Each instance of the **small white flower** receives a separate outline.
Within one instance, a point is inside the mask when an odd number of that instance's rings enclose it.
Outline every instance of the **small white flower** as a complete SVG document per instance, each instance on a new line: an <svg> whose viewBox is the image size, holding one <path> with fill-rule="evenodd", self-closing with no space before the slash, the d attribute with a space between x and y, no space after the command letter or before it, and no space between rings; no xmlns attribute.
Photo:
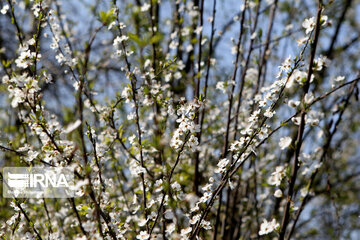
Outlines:
<svg viewBox="0 0 360 240"><path fill-rule="evenodd" d="M181 230L181 234L182 236L186 236L188 234L192 231L192 228L191 227L187 227L187 228Z"/></svg>
<svg viewBox="0 0 360 240"><path fill-rule="evenodd" d="M69 124L64 131L65 133L69 133L73 131L78 128L81 124L81 120L77 119L79 120L77 120L74 122Z"/></svg>
<svg viewBox="0 0 360 240"><path fill-rule="evenodd" d="M174 137L171 141L170 146L176 150L181 148L181 147L183 143L183 141L179 139L174 139Z"/></svg>
<svg viewBox="0 0 360 240"><path fill-rule="evenodd" d="M245 138L243 137L242 137L241 138L230 145L230 151L235 151L240 150L242 146L245 142Z"/></svg>
<svg viewBox="0 0 360 240"><path fill-rule="evenodd" d="M176 79L180 79L182 76L181 72L177 71L174 75L175 80Z"/></svg>
<svg viewBox="0 0 360 240"><path fill-rule="evenodd" d="M212 193L210 192L205 192L203 196L200 198L199 202L202 203L203 202L204 203L208 201L212 196Z"/></svg>
<svg viewBox="0 0 360 240"><path fill-rule="evenodd" d="M257 32L254 32L251 36L251 40L254 40L257 36Z"/></svg>
<svg viewBox="0 0 360 240"><path fill-rule="evenodd" d="M271 109L267 109L264 114L265 117L272 118L273 116L276 112L274 111L269 110Z"/></svg>
<svg viewBox="0 0 360 240"><path fill-rule="evenodd" d="M218 168L214 170L216 171L213 172L217 173L221 173L221 174L225 172L226 168L227 164L228 166L229 160L225 158L221 160L220 160L218 164L217 163Z"/></svg>
<svg viewBox="0 0 360 240"><path fill-rule="evenodd" d="M285 176L285 168L282 166L278 166L275 168L275 172L273 172L267 182L269 185L273 185L278 186L280 185L282 180Z"/></svg>
<svg viewBox="0 0 360 240"><path fill-rule="evenodd" d="M230 161L226 158L225 158L221 160L220 160L218 164L216 165L221 168L222 168L226 167L229 162Z"/></svg>
<svg viewBox="0 0 360 240"><path fill-rule="evenodd" d="M289 147L292 141L291 137L287 136L287 137L280 138L279 147L280 145L281 150L283 150L288 147Z"/></svg>
<svg viewBox="0 0 360 240"><path fill-rule="evenodd" d="M294 25L293 24L289 24L285 26L285 31L289 31L294 28Z"/></svg>
<svg viewBox="0 0 360 240"><path fill-rule="evenodd" d="M199 26L193 31L198 35L202 32L203 27Z"/></svg>
<svg viewBox="0 0 360 240"><path fill-rule="evenodd" d="M150 235L145 231L141 231L139 235L136 236L137 239L142 240L146 240L150 238Z"/></svg>
<svg viewBox="0 0 360 240"><path fill-rule="evenodd" d="M145 226L147 222L147 220L143 218L144 219L141 219L138 221L138 225L141 227Z"/></svg>
<svg viewBox="0 0 360 240"><path fill-rule="evenodd" d="M248 81L256 81L256 80L258 77L258 70L254 68L249 68L246 73L245 79Z"/></svg>
<svg viewBox="0 0 360 240"><path fill-rule="evenodd" d="M189 44L186 48L186 52L191 52L194 48L192 47L194 46L190 44L190 46Z"/></svg>
<svg viewBox="0 0 360 240"><path fill-rule="evenodd" d="M294 117L290 119L292 120L292 121L295 125L299 125L301 120L301 117Z"/></svg>
<svg viewBox="0 0 360 240"><path fill-rule="evenodd" d="M9 9L9 5L7 3L6 6L5 4L1 10L0 9L1 14L5 15Z"/></svg>
<svg viewBox="0 0 360 240"><path fill-rule="evenodd" d="M225 82L221 81L219 81L218 83L217 81L216 88L217 89L218 89L222 91L223 91L224 95L226 92Z"/></svg>
<svg viewBox="0 0 360 240"><path fill-rule="evenodd" d="M110 23L108 27L108 30L112 29L115 25L117 23L114 21Z"/></svg>
<svg viewBox="0 0 360 240"><path fill-rule="evenodd" d="M260 227L259 235L264 235L268 234L272 232L279 227L279 223L277 223L275 219L271 219L273 220L270 222L268 222L265 218L264 220Z"/></svg>
<svg viewBox="0 0 360 240"><path fill-rule="evenodd" d="M196 214L198 215L193 216L191 220L190 219L190 224L193 225L197 223L200 219L201 215L200 214Z"/></svg>
<svg viewBox="0 0 360 240"><path fill-rule="evenodd" d="M36 42L34 38L32 38L26 42L30 45L34 45Z"/></svg>
<svg viewBox="0 0 360 240"><path fill-rule="evenodd" d="M166 233L170 235L175 231L176 225L174 223L170 224L168 227L167 225L166 232Z"/></svg>
<svg viewBox="0 0 360 240"><path fill-rule="evenodd" d="M233 190L235 189L235 187L233 183L233 182L230 181L230 177L228 180L228 181L230 189Z"/></svg>
<svg viewBox="0 0 360 240"><path fill-rule="evenodd" d="M305 123L313 127L315 126L319 126L318 125L320 121L319 119L315 118L308 117L306 114L306 116Z"/></svg>
<svg viewBox="0 0 360 240"><path fill-rule="evenodd" d="M150 4L146 3L145 2L143 6L141 6L140 10L141 12L145 12L149 10L151 6Z"/></svg>
<svg viewBox="0 0 360 240"><path fill-rule="evenodd" d="M159 192L162 191L163 188L162 183L163 185L163 181L164 180L160 179L156 181L154 185L155 189L154 188L155 192Z"/></svg>
<svg viewBox="0 0 360 240"><path fill-rule="evenodd" d="M261 107L261 108L266 106L267 105L267 101L266 100L262 100L260 101L259 102L259 107Z"/></svg>
<svg viewBox="0 0 360 240"><path fill-rule="evenodd" d="M120 29L123 29L127 26L122 22L120 22L119 25Z"/></svg>
<svg viewBox="0 0 360 240"><path fill-rule="evenodd" d="M288 102L288 106L294 108L296 108L298 105L299 107L300 101L289 100Z"/></svg>
<svg viewBox="0 0 360 240"><path fill-rule="evenodd" d="M130 121L136 118L136 113L135 112L131 112L133 113L129 113L127 116L127 119Z"/></svg>
<svg viewBox="0 0 360 240"><path fill-rule="evenodd" d="M328 17L327 15L322 15L320 19L320 22L321 26L324 26L328 24L329 23L330 25L331 23L331 19L328 23Z"/></svg>
<svg viewBox="0 0 360 240"><path fill-rule="evenodd" d="M305 187L300 190L301 197L305 197L308 193L308 189Z"/></svg>
<svg viewBox="0 0 360 240"><path fill-rule="evenodd" d="M118 36L114 39L113 44L115 47L124 41L127 41L129 37L128 36L124 36L125 35L121 36Z"/></svg>
<svg viewBox="0 0 360 240"><path fill-rule="evenodd" d="M298 84L303 85L303 84L306 80L307 76L307 73L302 71L296 70L295 70L291 77L291 79L292 77L294 81L295 80Z"/></svg>
<svg viewBox="0 0 360 240"><path fill-rule="evenodd" d="M305 93L304 99L306 104L308 104L312 103L312 102L314 99L314 95L311 93L307 93L306 95Z"/></svg>
<svg viewBox="0 0 360 240"><path fill-rule="evenodd" d="M258 138L261 140L262 140L268 137L268 128L264 127L262 128L261 128L258 134Z"/></svg>
<svg viewBox="0 0 360 240"><path fill-rule="evenodd" d="M175 182L171 184L171 188L176 191L180 191L181 189L181 185L177 182Z"/></svg>
<svg viewBox="0 0 360 240"><path fill-rule="evenodd" d="M315 19L316 18L312 17L308 19L305 19L303 23L302 24L303 28L307 29L306 30L306 34L308 34L314 29L315 25Z"/></svg>
<svg viewBox="0 0 360 240"><path fill-rule="evenodd" d="M38 155L40 153L32 150L29 150L28 153L28 158L27 156L26 161L32 162Z"/></svg>
<svg viewBox="0 0 360 240"><path fill-rule="evenodd" d="M238 50L237 46L233 46L231 50L231 54L235 55L235 53L236 55Z"/></svg>
<svg viewBox="0 0 360 240"><path fill-rule="evenodd" d="M339 76L334 79L336 82L340 82L344 80L345 80L345 76Z"/></svg>
<svg viewBox="0 0 360 240"><path fill-rule="evenodd" d="M202 220L201 225L200 226L206 230L210 230L212 228L209 221ZM199 240L201 240L200 238Z"/></svg>
<svg viewBox="0 0 360 240"><path fill-rule="evenodd" d="M274 194L275 197L277 198L281 198L283 195L282 191L279 189L277 189Z"/></svg>
<svg viewBox="0 0 360 240"><path fill-rule="evenodd" d="M124 88L121 94L122 97L126 99L126 102L130 102L130 99L132 94L132 90L131 88L127 86L127 87Z"/></svg>
<svg viewBox="0 0 360 240"><path fill-rule="evenodd" d="M313 66L314 71L321 71L323 68L324 67L328 66L330 62L330 60L325 56L320 55L315 61L314 59L314 68Z"/></svg>
<svg viewBox="0 0 360 240"><path fill-rule="evenodd" d="M279 72L277 76L277 78L281 76L281 74L283 71L286 72L289 70L290 70L292 62L291 57L290 55L282 64L283 65L279 66L280 71Z"/></svg>
<svg viewBox="0 0 360 240"><path fill-rule="evenodd" d="M302 38L297 40L298 46L300 46L304 44L305 44L308 39L308 37L304 37Z"/></svg>
<svg viewBox="0 0 360 240"><path fill-rule="evenodd" d="M199 143L197 137L193 135L191 135L188 141L187 146L194 152L196 151L196 147L197 147Z"/></svg>

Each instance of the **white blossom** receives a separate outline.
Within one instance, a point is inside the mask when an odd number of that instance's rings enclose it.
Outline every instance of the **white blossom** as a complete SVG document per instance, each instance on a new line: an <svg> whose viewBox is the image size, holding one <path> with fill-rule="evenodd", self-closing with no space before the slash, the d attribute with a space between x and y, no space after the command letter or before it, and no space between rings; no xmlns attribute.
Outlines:
<svg viewBox="0 0 360 240"><path fill-rule="evenodd" d="M306 34L308 34L314 29L315 25L315 17L310 17L312 18L307 19L306 18L302 24L303 28L307 29L306 30Z"/></svg>
<svg viewBox="0 0 360 240"><path fill-rule="evenodd" d="M265 235L270 233L277 229L280 226L279 223L277 223L275 219L271 219L273 220L270 222L268 222L265 218L264 220L261 224L260 228L259 235Z"/></svg>
<svg viewBox="0 0 360 240"><path fill-rule="evenodd" d="M273 172L268 180L268 184L278 186L280 185L282 180L285 176L285 168L282 166L278 166L275 168L275 172Z"/></svg>
<svg viewBox="0 0 360 240"><path fill-rule="evenodd" d="M300 101L289 100L288 102L288 106L294 108L298 107L300 103Z"/></svg>
<svg viewBox="0 0 360 240"><path fill-rule="evenodd" d="M265 111L264 116L268 118L272 118L273 116L276 112L275 111L271 111L270 107L269 109L268 109Z"/></svg>
<svg viewBox="0 0 360 240"><path fill-rule="evenodd" d="M314 99L314 95L311 93L306 93L304 97L304 100L306 104L308 104L312 103L312 102Z"/></svg>
<svg viewBox="0 0 360 240"><path fill-rule="evenodd" d="M149 10L151 6L151 5L147 3L143 3L145 4L141 6L140 10L141 12L145 12Z"/></svg>
<svg viewBox="0 0 360 240"><path fill-rule="evenodd" d="M288 147L289 147L292 141L291 137L287 136L288 137L284 137L280 138L279 145L281 150L283 150Z"/></svg>
<svg viewBox="0 0 360 240"><path fill-rule="evenodd" d="M0 10L1 14L5 15L10 8L8 4L4 4L6 5L3 5L2 9Z"/></svg>
<svg viewBox="0 0 360 240"><path fill-rule="evenodd" d="M113 45L116 46L120 45L122 42L127 41L129 37L127 36L121 35L123 36L117 36L114 40Z"/></svg>
<svg viewBox="0 0 360 240"><path fill-rule="evenodd" d="M274 194L275 197L277 198L281 198L283 195L282 191L279 189L277 189Z"/></svg>
<svg viewBox="0 0 360 240"><path fill-rule="evenodd" d="M338 76L334 79L336 82L340 82L345 80L345 76Z"/></svg>
<svg viewBox="0 0 360 240"><path fill-rule="evenodd" d="M139 233L136 237L136 239L142 240L146 240L150 238L150 235L145 231L141 231L140 234Z"/></svg>
<svg viewBox="0 0 360 240"><path fill-rule="evenodd" d="M69 133L73 131L78 128L81 124L81 120L77 119L79 120L74 121L76 122L71 123L66 127L64 131L65 133Z"/></svg>

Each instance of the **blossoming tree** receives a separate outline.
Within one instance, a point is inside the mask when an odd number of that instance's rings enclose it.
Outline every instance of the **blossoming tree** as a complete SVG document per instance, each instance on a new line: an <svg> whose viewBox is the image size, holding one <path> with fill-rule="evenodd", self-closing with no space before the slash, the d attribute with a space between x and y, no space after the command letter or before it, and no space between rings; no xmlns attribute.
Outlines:
<svg viewBox="0 0 360 240"><path fill-rule="evenodd" d="M1 166L71 167L75 172L76 197L63 199L33 198L1 198L0 235L2 239L257 239L360 239L359 148L360 107L358 103L359 59L359 34L358 1L344 0L293 1L289 0L125 0L121 1L9 0L1 0L0 5L0 47L1 69L0 134Z"/></svg>

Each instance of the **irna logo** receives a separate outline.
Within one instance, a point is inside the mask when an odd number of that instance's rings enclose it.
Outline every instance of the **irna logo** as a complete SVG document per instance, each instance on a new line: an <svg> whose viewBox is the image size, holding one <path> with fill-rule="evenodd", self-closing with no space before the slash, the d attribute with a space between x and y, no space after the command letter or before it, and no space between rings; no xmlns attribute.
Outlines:
<svg viewBox="0 0 360 240"><path fill-rule="evenodd" d="M73 178L74 180L73 171L69 168L48 168L34 167L30 168L16 167L8 167L3 169L4 182L3 183L3 193L4 197L21 197L38 198L42 197L49 198L61 198L74 197L74 185Z"/></svg>

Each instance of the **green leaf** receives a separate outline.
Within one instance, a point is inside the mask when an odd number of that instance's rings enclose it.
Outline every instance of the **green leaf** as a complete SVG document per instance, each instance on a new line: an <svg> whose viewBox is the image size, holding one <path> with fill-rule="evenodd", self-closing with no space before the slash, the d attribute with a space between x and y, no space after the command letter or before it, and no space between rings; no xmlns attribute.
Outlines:
<svg viewBox="0 0 360 240"><path fill-rule="evenodd" d="M11 62L8 60L2 60L2 63L5 68L8 68L10 66Z"/></svg>
<svg viewBox="0 0 360 240"><path fill-rule="evenodd" d="M280 126L283 127L281 126L285 126L289 123L287 122L281 122Z"/></svg>
<svg viewBox="0 0 360 240"><path fill-rule="evenodd" d="M199 100L202 101L204 97L202 92L199 97Z"/></svg>
<svg viewBox="0 0 360 240"><path fill-rule="evenodd" d="M140 39L141 38L137 35L132 33L128 33L129 38L133 41L137 43L140 47L142 47L146 46L146 43Z"/></svg>
<svg viewBox="0 0 360 240"><path fill-rule="evenodd" d="M160 42L163 38L162 34L158 34L160 33L156 34L156 35L151 37L150 42L152 44Z"/></svg>
<svg viewBox="0 0 360 240"><path fill-rule="evenodd" d="M114 13L112 8L108 12L102 11L100 13L100 21L107 25L108 25L113 21L115 20L115 17L113 13Z"/></svg>

